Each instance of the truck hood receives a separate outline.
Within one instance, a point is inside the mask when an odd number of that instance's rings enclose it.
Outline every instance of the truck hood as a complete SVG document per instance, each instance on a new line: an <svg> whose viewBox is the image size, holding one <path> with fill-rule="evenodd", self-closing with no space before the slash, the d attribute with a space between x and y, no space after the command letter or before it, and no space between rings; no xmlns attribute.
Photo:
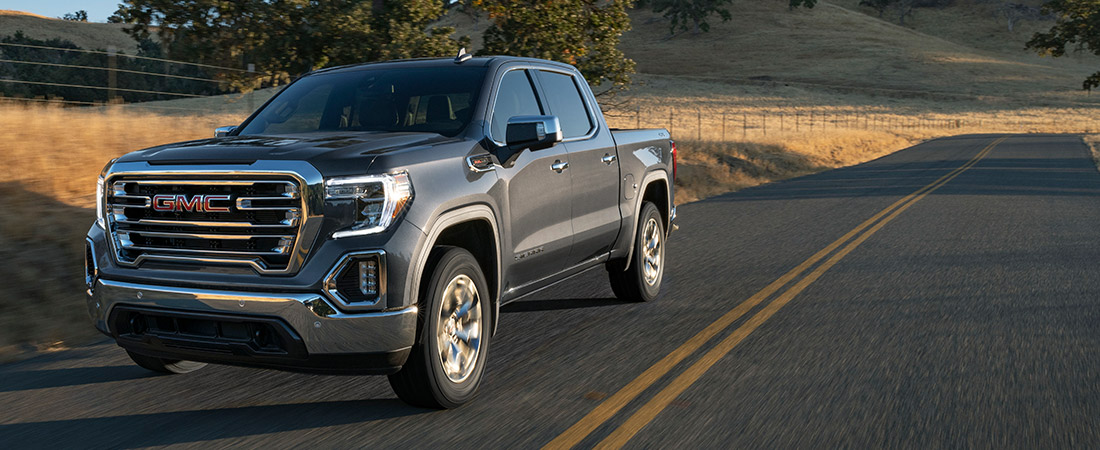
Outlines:
<svg viewBox="0 0 1100 450"><path fill-rule="evenodd" d="M353 166L364 171L378 155L390 152L437 145L458 140L431 133L385 132L325 132L293 135L235 136L200 140L164 145L134 152L120 158L118 162L145 162L155 165L251 164L259 160L285 160L308 161L324 173L326 168Z"/></svg>

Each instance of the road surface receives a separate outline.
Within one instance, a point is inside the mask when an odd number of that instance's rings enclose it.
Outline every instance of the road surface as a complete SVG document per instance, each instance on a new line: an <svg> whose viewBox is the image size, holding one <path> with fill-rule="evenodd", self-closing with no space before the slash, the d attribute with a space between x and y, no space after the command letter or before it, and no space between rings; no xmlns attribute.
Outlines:
<svg viewBox="0 0 1100 450"><path fill-rule="evenodd" d="M668 242L666 288L658 302L628 305L614 299L601 270L592 271L504 309L480 398L457 411L431 411L407 407L393 397L384 377L317 376L219 366L180 376L155 376L131 364L122 350L107 342L0 366L0 447L243 447L506 448L625 446L629 448L950 447L1100 447L1100 175L1078 137L1047 135L972 135L931 141L865 164L745 190L680 207L679 229Z"/></svg>

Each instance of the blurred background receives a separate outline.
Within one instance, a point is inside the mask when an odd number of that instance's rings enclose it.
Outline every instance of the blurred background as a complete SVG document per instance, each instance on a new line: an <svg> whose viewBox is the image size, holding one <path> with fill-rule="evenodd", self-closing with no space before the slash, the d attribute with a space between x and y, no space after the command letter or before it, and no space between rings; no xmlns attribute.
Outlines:
<svg viewBox="0 0 1100 450"><path fill-rule="evenodd" d="M413 57L454 56L463 46L471 53L531 56L568 62L581 69L596 92L612 127L659 127L671 130L681 149L677 201L686 202L775 180L863 162L935 137L975 132L1096 133L1099 97L1090 95L1098 60L1089 48L1076 48L1054 31L1073 17L1040 1L962 0L773 0L621 1L574 0L551 2L508 0L222 1L198 0L171 2L135 1L0 2L0 80L0 150L5 154L0 198L0 360L77 345L96 337L82 307L82 238L94 220L95 177L108 160L128 152L159 144L211 137L216 126L237 124L296 76L313 69L351 63Z"/></svg>

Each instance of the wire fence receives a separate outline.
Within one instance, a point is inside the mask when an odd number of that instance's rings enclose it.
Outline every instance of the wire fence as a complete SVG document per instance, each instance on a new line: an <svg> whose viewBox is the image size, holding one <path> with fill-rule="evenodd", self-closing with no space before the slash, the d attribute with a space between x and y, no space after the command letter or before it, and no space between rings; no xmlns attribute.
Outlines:
<svg viewBox="0 0 1100 450"><path fill-rule="evenodd" d="M221 66L122 53L113 48L103 51L9 42L0 42L0 95L9 99L24 97L65 105L121 104L178 98L202 98L234 93L241 94L223 75L229 74L234 78L267 77L268 73L256 71L253 65L243 68ZM123 61L153 62L125 68ZM65 57L71 54L90 55L94 59ZM243 96L250 106L254 105L253 95ZM152 81L148 80L166 80L172 82Z"/></svg>
<svg viewBox="0 0 1100 450"><path fill-rule="evenodd" d="M29 48L67 52L73 52L89 54L94 54L142 60L161 62L178 65L184 65L225 71L249 73L257 73L252 69L246 69L182 61L120 53L109 49L106 51L46 46L29 44L11 43L6 43L0 42L0 46L9 47ZM258 73L261 75L270 75L265 73Z"/></svg>
<svg viewBox="0 0 1100 450"><path fill-rule="evenodd" d="M764 109L728 105L708 108L651 107L611 111L606 115L611 126L627 128L665 128L681 139L727 141L822 133L837 130L897 131L954 130L985 128L1002 130L1092 133L1098 130L1096 108L1067 109L1063 114L1050 114L1039 117L1020 116L998 117L988 114L902 114L895 112L873 110L793 107ZM254 67L238 68L119 53L111 48L105 51L0 42L0 69L6 65L41 67L47 69L37 75L51 79L51 68L109 74L100 84L85 82L92 77L82 77L83 83L65 82L49 79L30 79L0 78L0 101L26 102L73 106L120 106L166 112L224 113L247 114L270 96L272 92L222 95L140 88L120 83L119 74L203 83L214 86L223 94L227 89L226 79L171 73L170 66L181 66L261 77L269 74L255 71ZM82 64L3 57L3 48L29 49L61 53L72 52L106 57L105 65ZM46 94L14 96L7 93L3 86L21 86L107 93L105 101L91 101ZM165 63L164 72L119 68L118 58ZM126 102L126 94L177 98L168 105L163 102Z"/></svg>
<svg viewBox="0 0 1100 450"><path fill-rule="evenodd" d="M669 130L674 138L717 141L745 140L840 131L907 131L970 130L986 128L992 131L1100 133L1100 110L1092 108L1051 109L1040 115L1030 116L1021 114L1005 115L997 112L948 114L905 114L887 111L862 111L858 109L838 110L834 108L779 108L767 110L734 107L726 108L638 108L608 113L607 120L611 126L625 128L664 128Z"/></svg>

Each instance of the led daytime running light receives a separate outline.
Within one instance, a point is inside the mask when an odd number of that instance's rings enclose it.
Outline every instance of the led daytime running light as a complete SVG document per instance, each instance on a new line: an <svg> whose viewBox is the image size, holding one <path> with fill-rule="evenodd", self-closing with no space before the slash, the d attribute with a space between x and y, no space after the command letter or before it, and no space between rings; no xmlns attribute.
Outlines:
<svg viewBox="0 0 1100 450"><path fill-rule="evenodd" d="M326 200L356 200L356 223L350 228L338 231L333 234L333 238L339 238L371 234L382 232L390 226L411 200L413 194L410 180L406 171L390 174L334 178L326 180L325 184ZM359 203L378 202L371 196L377 194L379 185L382 191L382 207L376 224L372 226L361 217L363 206Z"/></svg>

